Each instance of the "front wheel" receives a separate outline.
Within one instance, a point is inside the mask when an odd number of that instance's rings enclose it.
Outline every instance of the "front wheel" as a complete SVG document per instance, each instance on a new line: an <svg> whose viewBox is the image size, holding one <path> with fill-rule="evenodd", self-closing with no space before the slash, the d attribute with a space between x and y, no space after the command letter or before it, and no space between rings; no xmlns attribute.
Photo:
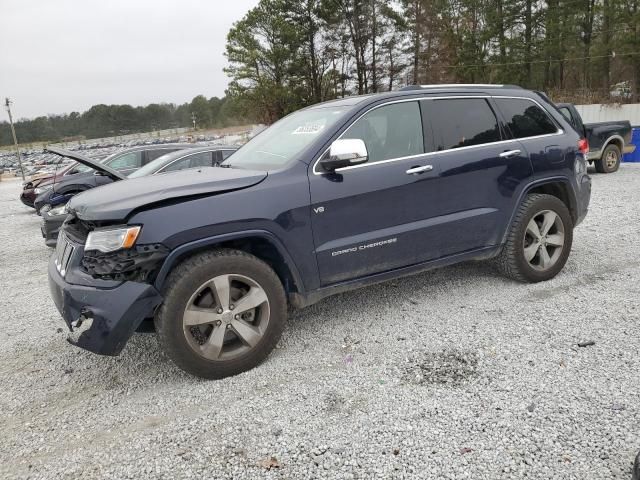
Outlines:
<svg viewBox="0 0 640 480"><path fill-rule="evenodd" d="M287 316L286 298L281 282L273 270L261 260L245 252L225 249L208 252L191 257L173 270L168 279L164 293L164 302L156 315L155 323L159 341L166 353L180 368L196 376L213 379L227 377L250 369L262 362L275 347L281 335Z"/></svg>
<svg viewBox="0 0 640 480"><path fill-rule="evenodd" d="M601 159L595 161L596 171L600 173L611 173L616 172L619 168L621 160L622 155L620 150L617 146L613 144L609 144L604 150Z"/></svg>
<svg viewBox="0 0 640 480"><path fill-rule="evenodd" d="M568 258L571 249L573 236L573 223L566 205L556 197L544 194L529 194L520 206L508 234L506 242L496 261L499 268L506 276L522 282L538 282L548 280L556 276L563 268Z"/></svg>

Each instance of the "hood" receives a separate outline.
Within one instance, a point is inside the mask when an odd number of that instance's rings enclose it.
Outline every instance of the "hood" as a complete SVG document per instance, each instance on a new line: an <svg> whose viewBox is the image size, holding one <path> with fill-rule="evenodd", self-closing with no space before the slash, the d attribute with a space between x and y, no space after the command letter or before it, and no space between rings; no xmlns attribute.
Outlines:
<svg viewBox="0 0 640 480"><path fill-rule="evenodd" d="M45 151L59 155L68 158L72 159L97 171L115 180L122 180L126 178L124 175L97 160L92 159L78 153L53 147L46 147Z"/></svg>
<svg viewBox="0 0 640 480"><path fill-rule="evenodd" d="M89 190L72 198L68 207L80 220L93 221L111 221L124 220L134 210L172 200L221 193L245 188L258 184L267 177L267 173L262 171L214 167L200 168L129 179Z"/></svg>

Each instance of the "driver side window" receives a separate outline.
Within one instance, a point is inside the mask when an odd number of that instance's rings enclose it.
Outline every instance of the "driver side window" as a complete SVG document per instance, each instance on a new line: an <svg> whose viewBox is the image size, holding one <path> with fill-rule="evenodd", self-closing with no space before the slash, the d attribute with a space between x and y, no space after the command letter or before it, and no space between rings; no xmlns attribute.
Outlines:
<svg viewBox="0 0 640 480"><path fill-rule="evenodd" d="M368 157L368 163L373 163L385 160L410 156L425 153L422 122L419 104L415 101L392 104L380 107L368 112L348 128L341 138L346 139L362 139L367 147Z"/></svg>

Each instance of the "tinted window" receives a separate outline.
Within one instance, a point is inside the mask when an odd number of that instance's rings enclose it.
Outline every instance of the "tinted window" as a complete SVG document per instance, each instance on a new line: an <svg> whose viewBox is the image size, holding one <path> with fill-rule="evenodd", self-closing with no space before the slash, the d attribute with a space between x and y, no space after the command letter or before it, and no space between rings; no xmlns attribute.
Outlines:
<svg viewBox="0 0 640 480"><path fill-rule="evenodd" d="M169 149L165 149L151 150L147 151L147 161L149 162L159 157L168 153L170 153L177 150L176 148L167 148Z"/></svg>
<svg viewBox="0 0 640 480"><path fill-rule="evenodd" d="M574 120L570 111L567 107L560 107L559 110L563 116L567 119L572 126L576 127Z"/></svg>
<svg viewBox="0 0 640 480"><path fill-rule="evenodd" d="M347 139L362 139L366 145L369 157L369 162L373 162L390 159L409 156L424 153L424 145L422 124L419 106L417 102L404 102L389 105L372 110L356 121L341 137Z"/></svg>
<svg viewBox="0 0 640 480"><path fill-rule="evenodd" d="M141 167L141 154L140 150L135 152L130 152L116 157L109 161L108 165L112 168L117 170L132 169L136 169Z"/></svg>
<svg viewBox="0 0 640 480"><path fill-rule="evenodd" d="M545 111L531 101L522 99L503 99L497 98L495 101L504 116L508 126L515 138L522 138L547 134L555 133L559 130Z"/></svg>
<svg viewBox="0 0 640 480"><path fill-rule="evenodd" d="M224 160L230 156L230 155L234 153L235 150L221 150L222 160Z"/></svg>
<svg viewBox="0 0 640 480"><path fill-rule="evenodd" d="M488 103L485 99L442 99L427 103L430 117L436 131L436 150L444 150L500 141L501 137L497 119Z"/></svg>

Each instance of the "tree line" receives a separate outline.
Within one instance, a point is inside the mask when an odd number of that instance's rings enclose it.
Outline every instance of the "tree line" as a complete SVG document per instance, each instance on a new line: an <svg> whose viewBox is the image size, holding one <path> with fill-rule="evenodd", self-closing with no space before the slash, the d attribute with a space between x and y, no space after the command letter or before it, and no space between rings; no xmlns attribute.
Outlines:
<svg viewBox="0 0 640 480"><path fill-rule="evenodd" d="M381 92L410 84L453 83L506 83L547 91L555 99L586 103L614 101L637 101L640 97L640 0L263 0L236 23L228 34L226 52L230 82L227 95L236 101L241 111L269 123L302 106L347 95Z"/></svg>
<svg viewBox="0 0 640 480"><path fill-rule="evenodd" d="M136 107L129 105L95 105L83 113L73 112L68 114L41 116L34 119L19 120L15 124L16 133L20 143L27 143L45 141L54 142L69 138L98 138L182 127L192 127L194 117L198 128L222 127L237 124L242 121L232 99L213 97L208 99L202 95L198 95L189 102L179 105L168 103L152 104ZM13 143L8 122L0 122L0 145L9 145Z"/></svg>

